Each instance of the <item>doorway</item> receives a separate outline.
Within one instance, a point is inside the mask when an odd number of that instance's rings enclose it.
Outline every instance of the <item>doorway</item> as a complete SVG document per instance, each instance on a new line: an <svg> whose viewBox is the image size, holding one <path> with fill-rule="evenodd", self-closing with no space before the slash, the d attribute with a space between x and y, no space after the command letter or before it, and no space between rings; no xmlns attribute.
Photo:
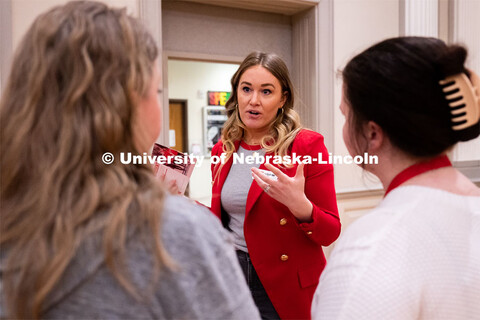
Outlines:
<svg viewBox="0 0 480 320"><path fill-rule="evenodd" d="M167 132L167 140L171 140L176 146L171 148L202 158L196 165L191 177L189 185L191 198L209 206L211 198L211 174L210 151L208 147L208 141L217 141L212 135L211 140L206 139L212 124L216 123L216 118L221 116L206 111L225 108L221 106L212 106L212 102L209 98L209 93L226 93L231 91L231 78L239 67L239 63L223 63L208 61L202 61L190 59L180 59L170 58L167 60L168 72L166 80L168 97L165 106L169 104L170 115L164 119L171 133ZM180 142L173 142L173 135L175 135L175 141L180 140L178 132L182 132L185 138L183 148L179 146ZM183 116L189 120L181 120L181 106L173 106L173 102L180 102L184 104ZM180 130L182 122L187 129Z"/></svg>
<svg viewBox="0 0 480 320"><path fill-rule="evenodd" d="M187 108L187 100L173 99L169 99L169 146L174 149L178 151L183 153L188 152L188 131Z"/></svg>

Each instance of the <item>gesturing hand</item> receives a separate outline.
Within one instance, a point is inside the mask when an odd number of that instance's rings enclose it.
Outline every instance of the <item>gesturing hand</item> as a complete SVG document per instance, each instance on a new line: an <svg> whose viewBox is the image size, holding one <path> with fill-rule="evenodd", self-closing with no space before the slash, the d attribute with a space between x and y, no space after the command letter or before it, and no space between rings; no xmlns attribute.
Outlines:
<svg viewBox="0 0 480 320"><path fill-rule="evenodd" d="M270 196L274 199L287 206L295 217L302 222L308 222L312 220L312 214L313 206L306 196L304 191L305 185L305 179L303 171L304 167L303 163L298 165L295 176L290 177L277 168L267 162L264 166L277 176L278 180L273 179L264 174L258 168L252 168L252 173L253 177L259 186Z"/></svg>

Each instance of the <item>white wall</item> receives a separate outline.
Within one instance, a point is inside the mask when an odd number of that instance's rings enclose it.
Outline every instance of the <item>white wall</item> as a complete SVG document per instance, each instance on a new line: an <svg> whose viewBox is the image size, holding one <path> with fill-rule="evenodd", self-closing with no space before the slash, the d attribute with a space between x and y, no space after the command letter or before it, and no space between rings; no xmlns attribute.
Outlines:
<svg viewBox="0 0 480 320"><path fill-rule="evenodd" d="M11 65L11 61L15 50L22 38L37 16L47 11L55 6L64 4L72 0L0 0L0 24L1 28L0 33L1 34L0 41L0 69L1 75L0 90L3 90ZM141 0L98 0L111 6L118 7L126 7L128 12L138 17L139 9L139 4Z"/></svg>
<svg viewBox="0 0 480 320"><path fill-rule="evenodd" d="M188 112L188 148L190 153L192 144L199 144L203 148L203 107L207 105L207 91L231 91L230 79L238 68L238 64L232 64L214 63L194 61L168 60L168 90L167 94L169 99L183 99L187 100ZM211 194L211 182L210 161L207 157L201 167L196 167L192 175L190 182L190 197L203 203L210 206Z"/></svg>
<svg viewBox="0 0 480 320"><path fill-rule="evenodd" d="M14 0L12 3L12 37L13 47L15 48L21 39L21 38L30 26L34 20L39 14L44 12L57 5L60 5L68 2L71 0ZM128 12L134 15L138 15L138 0L101 0L99 1L115 7L126 7ZM0 0L4 2L8 0Z"/></svg>
<svg viewBox="0 0 480 320"><path fill-rule="evenodd" d="M375 43L390 37L395 37L399 35L399 0L371 0L367 1L349 0L334 0L334 65L337 70L343 69L346 63L354 56ZM381 188L381 185L375 177L364 172L356 165L335 165L335 179L336 191L340 193L375 188ZM334 113L335 129L334 136L335 140L333 151L335 155L348 155L342 136L342 130L344 122L344 118L339 109L341 97L341 80L337 79L335 86L335 98Z"/></svg>
<svg viewBox="0 0 480 320"><path fill-rule="evenodd" d="M374 43L389 37L399 36L399 0L375 0L367 1L345 0L335 0L334 5L334 45L332 49L334 54L334 64L336 69L342 69L347 61L355 55ZM209 90L230 91L229 81L232 73L236 70L236 66L231 69L231 73L218 83L208 83L215 80L212 71L207 71L206 67L212 64L173 60L168 62L168 94L170 99L188 99L189 113L189 146L193 143L202 143L201 121L202 117L201 108L205 105L206 97L198 98L198 89L205 91ZM337 192L344 193L368 188L377 189L382 187L377 180L368 176L358 167L354 165L335 165L335 180ZM199 200L209 205L211 188L209 184L211 180L210 168L208 163L204 163L203 167L195 169L190 185L192 198ZM334 134L334 148L330 151L337 155L348 154L342 138L343 117L338 109L341 91L341 80L336 81L334 113ZM356 208L349 203L348 210L343 210L342 200L338 202L341 210L356 213ZM377 192L377 197L369 202L373 207L380 198ZM362 212L369 210L362 205ZM220 54L228 54L226 51Z"/></svg>
<svg viewBox="0 0 480 320"><path fill-rule="evenodd" d="M469 50L469 54L467 60L467 67L479 74L480 76L480 37L478 33L480 29L480 1L466 0L458 0L455 2L454 13L454 28L453 41L466 45ZM457 161L471 161L473 160L480 161L480 136L476 139L471 141L461 143L455 148L453 160Z"/></svg>

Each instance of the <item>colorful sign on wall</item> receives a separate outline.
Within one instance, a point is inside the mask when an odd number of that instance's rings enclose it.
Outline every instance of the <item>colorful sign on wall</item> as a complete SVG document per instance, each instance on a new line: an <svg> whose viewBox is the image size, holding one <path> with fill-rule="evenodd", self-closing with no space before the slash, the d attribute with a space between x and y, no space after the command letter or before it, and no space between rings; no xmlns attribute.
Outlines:
<svg viewBox="0 0 480 320"><path fill-rule="evenodd" d="M225 106L225 105L229 98L232 92L209 91L208 92L208 105L215 106Z"/></svg>

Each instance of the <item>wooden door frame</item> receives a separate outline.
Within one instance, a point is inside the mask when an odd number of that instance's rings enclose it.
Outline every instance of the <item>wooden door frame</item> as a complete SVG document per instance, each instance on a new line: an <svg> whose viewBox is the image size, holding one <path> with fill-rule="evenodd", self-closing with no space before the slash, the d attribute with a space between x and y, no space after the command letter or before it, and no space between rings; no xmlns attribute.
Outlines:
<svg viewBox="0 0 480 320"><path fill-rule="evenodd" d="M177 103L182 104L182 110L184 114L184 118L182 124L184 129L183 136L183 140L182 142L185 147L186 150L183 152L189 152L188 137L188 100L186 99L168 99L168 104L170 107L170 103ZM168 120L169 118L169 113L168 115Z"/></svg>

